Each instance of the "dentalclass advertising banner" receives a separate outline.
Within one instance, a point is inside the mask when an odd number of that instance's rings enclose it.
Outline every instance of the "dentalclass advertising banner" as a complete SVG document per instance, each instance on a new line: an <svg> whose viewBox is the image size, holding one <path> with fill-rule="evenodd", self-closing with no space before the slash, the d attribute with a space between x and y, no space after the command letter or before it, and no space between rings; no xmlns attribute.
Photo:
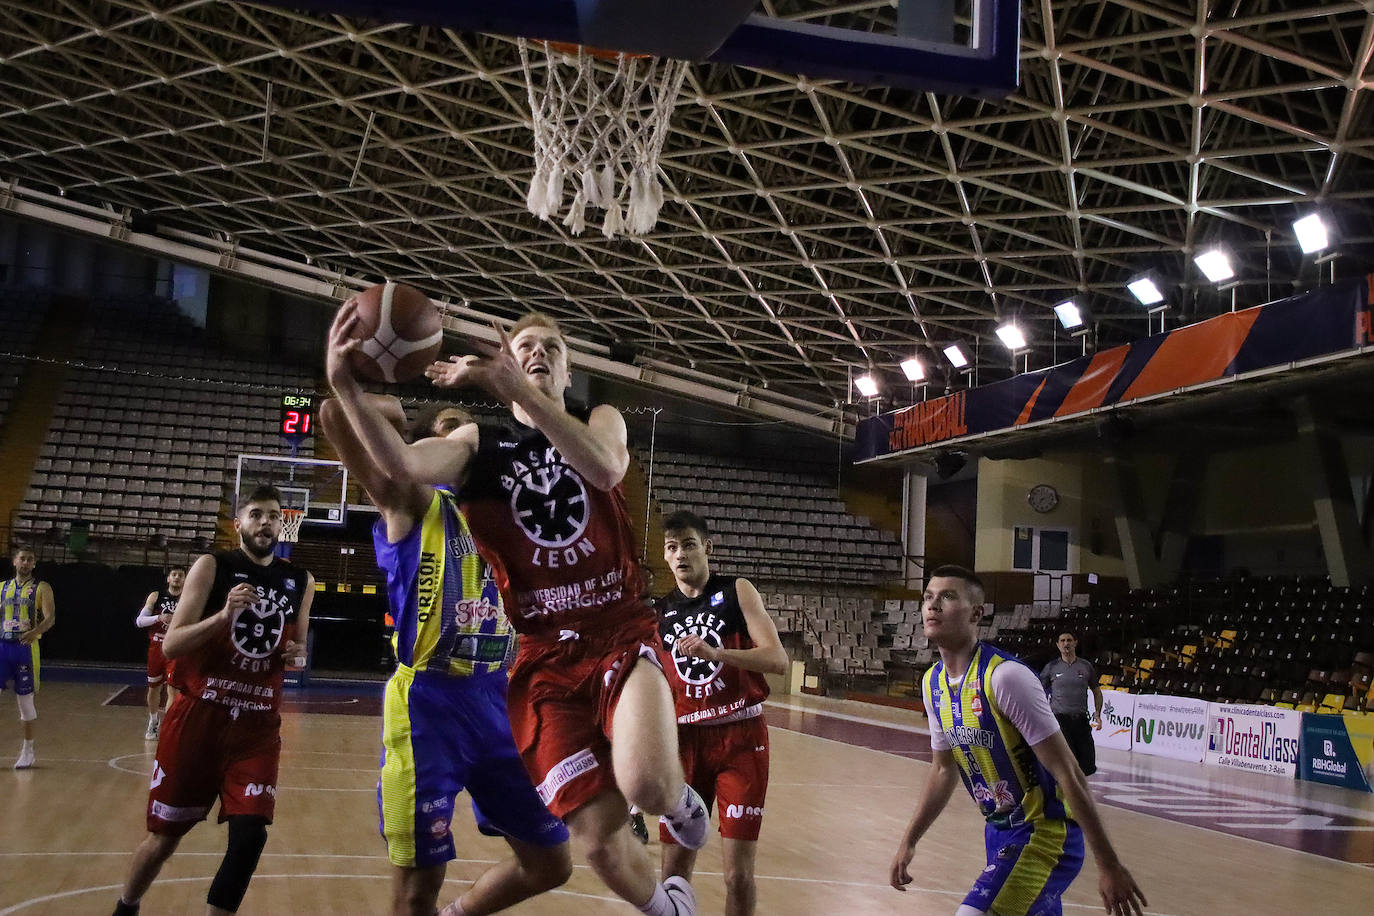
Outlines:
<svg viewBox="0 0 1374 916"><path fill-rule="evenodd" d="M1132 750L1151 755L1198 762L1203 760L1207 745L1209 703L1202 700L1156 695L1137 695L1135 702Z"/></svg>
<svg viewBox="0 0 1374 916"><path fill-rule="evenodd" d="M860 421L856 431L856 463L926 447L957 438L1015 428L1030 423L1060 419L1149 396L1174 393L1220 379L1374 344L1374 277L1349 280L1269 304L1222 315L1046 369L1022 374L1008 380L952 393Z"/></svg>
<svg viewBox="0 0 1374 916"><path fill-rule="evenodd" d="M1371 791L1371 778L1374 774L1374 716L1350 717L1339 715L1303 713L1298 778L1365 791Z"/></svg>
<svg viewBox="0 0 1374 916"><path fill-rule="evenodd" d="M1294 710L1273 707L1212 703L1209 709L1208 743L1205 758L1207 764L1290 777L1295 777L1299 756L1299 741L1302 728L1302 714Z"/></svg>
<svg viewBox="0 0 1374 916"><path fill-rule="evenodd" d="M1128 693L1103 690L1102 728L1093 730L1094 743L1098 746L1130 751L1132 745L1136 700L1136 696Z"/></svg>

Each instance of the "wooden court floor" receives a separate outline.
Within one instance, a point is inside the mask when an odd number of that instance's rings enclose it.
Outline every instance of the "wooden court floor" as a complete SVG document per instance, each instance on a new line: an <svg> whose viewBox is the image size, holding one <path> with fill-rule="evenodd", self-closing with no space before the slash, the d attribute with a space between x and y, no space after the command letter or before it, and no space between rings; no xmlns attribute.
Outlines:
<svg viewBox="0 0 1374 916"><path fill-rule="evenodd" d="M922 717L910 712L807 698L784 698L771 706L772 776L758 858L760 914L951 914L983 865L981 822L960 793L916 853L916 884L904 895L886 886L892 852L930 767ZM1374 797L1239 773L1219 779L1211 770L1110 754L1093 782L1118 849L1150 899L1149 912L1182 916L1374 913ZM102 914L110 911L134 846L140 839L154 744L141 740L145 719L136 686L106 705L119 685L47 682L39 695L38 767L26 772L8 769L19 743L17 721L1 731L0 914ZM388 902L388 867L376 829L375 784L379 731L377 690L358 695L325 691L287 711L276 822L242 914L384 913ZM144 901L144 914L198 913L224 846L225 829L209 821L193 830ZM567 887L510 911L527 916L635 913L606 892L575 851L576 871ZM454 826L460 859L451 865L443 901L450 899L506 847L476 834L469 809L460 804ZM702 914L720 913L723 904L718 841L702 852L696 883ZM1091 863L1065 898L1065 914L1101 912Z"/></svg>

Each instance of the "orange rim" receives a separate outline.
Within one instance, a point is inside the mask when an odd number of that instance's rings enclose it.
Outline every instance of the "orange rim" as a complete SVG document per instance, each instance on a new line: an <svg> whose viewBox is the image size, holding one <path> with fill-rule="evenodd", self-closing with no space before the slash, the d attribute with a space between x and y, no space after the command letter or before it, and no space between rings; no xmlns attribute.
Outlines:
<svg viewBox="0 0 1374 916"><path fill-rule="evenodd" d="M540 40L550 51L557 51L569 55L575 55L581 52L600 59L613 61L622 56L633 59L644 59L653 56L648 54L617 51L598 48L582 45L576 43Z"/></svg>

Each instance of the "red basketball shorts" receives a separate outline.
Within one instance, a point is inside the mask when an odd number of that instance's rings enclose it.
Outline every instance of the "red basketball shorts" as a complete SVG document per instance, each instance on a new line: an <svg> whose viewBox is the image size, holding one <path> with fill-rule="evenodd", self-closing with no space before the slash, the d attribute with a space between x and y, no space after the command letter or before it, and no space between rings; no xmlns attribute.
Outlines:
<svg viewBox="0 0 1374 916"><path fill-rule="evenodd" d="M637 621L619 630L589 638L581 635L551 643L522 640L511 674L507 702L513 737L542 801L554 815L563 818L616 785L612 765L610 738L614 711L627 677L641 658L658 667L658 636L654 620Z"/></svg>
<svg viewBox="0 0 1374 916"><path fill-rule="evenodd" d="M147 816L148 831L160 835L181 836L206 817L217 797L220 803L219 822L236 815L257 815L273 821L280 748L280 719L278 714L243 712L235 718L230 708L180 695L175 700L162 723L150 786Z"/></svg>
<svg viewBox="0 0 1374 916"><path fill-rule="evenodd" d="M722 837L736 840L757 841L760 831L769 774L769 752L768 733L764 716L760 715L736 722L716 725L706 724L680 725L678 731L680 750L687 782L700 794L709 811L717 801L719 831ZM660 824L660 840L665 843L675 842Z"/></svg>
<svg viewBox="0 0 1374 916"><path fill-rule="evenodd" d="M147 683L149 687L159 686L166 680L169 664L162 652L162 641L150 641L147 654Z"/></svg>

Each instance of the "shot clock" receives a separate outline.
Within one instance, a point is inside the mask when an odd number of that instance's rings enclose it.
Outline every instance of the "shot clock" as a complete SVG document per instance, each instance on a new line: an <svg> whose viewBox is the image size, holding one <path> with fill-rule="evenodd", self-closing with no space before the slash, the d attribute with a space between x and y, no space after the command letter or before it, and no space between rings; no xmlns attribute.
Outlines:
<svg viewBox="0 0 1374 916"><path fill-rule="evenodd" d="M315 435L314 396L310 394L283 393L281 397L279 433L286 438L302 439Z"/></svg>

